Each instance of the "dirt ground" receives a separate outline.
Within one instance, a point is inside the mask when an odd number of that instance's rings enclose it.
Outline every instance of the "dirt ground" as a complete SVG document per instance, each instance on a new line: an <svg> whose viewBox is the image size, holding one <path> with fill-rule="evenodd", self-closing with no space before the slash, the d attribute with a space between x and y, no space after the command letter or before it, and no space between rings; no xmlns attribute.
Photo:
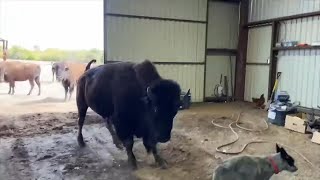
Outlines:
<svg viewBox="0 0 320 180"><path fill-rule="evenodd" d="M154 161L152 157L147 156L140 139L136 139L134 149L138 162L138 170L132 171L127 164L127 157L125 151L118 150L112 142L109 132L103 125L100 117L90 110L85 123L83 134L88 146L82 149L79 148L76 140L77 132L77 117L75 101L75 93L70 102L63 102L64 91L60 83L51 83L50 63L42 63L42 96L37 96L37 86L31 96L26 95L29 89L28 82L21 82L16 84L16 92L14 96L7 95L8 84L0 84L0 179L13 180L27 179L48 180L60 180L64 179L77 180L87 179L130 180L138 179L147 180L174 180L178 179L193 180L199 179L204 180L211 179L214 168L231 155L225 155L215 151L216 147L235 138L230 130L213 126L211 122L214 118L223 117L215 122L226 126L232 121L227 118L234 114L234 119L240 111L244 112L241 118L242 126L260 129L264 127L263 119L266 118L266 112L256 109L249 103L211 104L202 104L194 105L188 110L179 111L174 124L171 141L165 144L159 144L160 152L169 164L169 168L164 170L154 165ZM264 139L288 145L308 158L319 169L314 169L297 154L292 151L287 150L295 159L299 170L292 174L285 172L275 175L272 179L286 180L297 179L320 179L320 145L311 143L309 135L292 132L281 127L270 125L269 129L263 132L249 132L235 128L236 132L239 133L240 139L235 145L224 149L234 151L240 149L242 145L254 139ZM262 155L267 155L275 152L275 144L252 144L241 154Z"/></svg>

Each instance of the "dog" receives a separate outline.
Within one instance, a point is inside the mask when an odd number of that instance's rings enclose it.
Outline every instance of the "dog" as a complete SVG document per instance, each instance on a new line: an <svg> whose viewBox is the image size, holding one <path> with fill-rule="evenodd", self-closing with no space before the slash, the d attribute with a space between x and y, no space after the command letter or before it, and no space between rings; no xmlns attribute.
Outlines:
<svg viewBox="0 0 320 180"><path fill-rule="evenodd" d="M212 180L266 180L270 179L273 175L285 170L285 171L294 172L298 170L294 163L294 159L286 152L284 148L280 147L276 144L276 153L268 156L251 156L247 155L234 157L229 159L225 161L221 165L216 168L213 177L212 175Z"/></svg>

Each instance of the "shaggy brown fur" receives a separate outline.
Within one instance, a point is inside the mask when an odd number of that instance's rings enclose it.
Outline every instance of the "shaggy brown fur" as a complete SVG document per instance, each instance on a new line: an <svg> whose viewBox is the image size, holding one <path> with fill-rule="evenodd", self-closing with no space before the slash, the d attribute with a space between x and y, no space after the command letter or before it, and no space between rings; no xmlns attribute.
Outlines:
<svg viewBox="0 0 320 180"><path fill-rule="evenodd" d="M94 59L87 64L80 63L70 62L65 63L65 68L63 74L62 72L61 81L63 86L65 90L65 100L67 100L67 95L69 90L69 101L71 97L78 80L81 75L85 72L86 68L90 68L90 67L92 63L96 63L96 60Z"/></svg>
<svg viewBox="0 0 320 180"><path fill-rule="evenodd" d="M12 94L12 96L15 92L15 81L24 81L29 80L30 84L31 87L29 92L28 95L30 95L34 87L34 82L36 83L39 89L38 94L39 95L41 94L41 90L40 79L41 69L39 65L31 63L27 63L16 61L2 61L4 62L0 62L0 82L4 81L9 83L9 90L8 94Z"/></svg>

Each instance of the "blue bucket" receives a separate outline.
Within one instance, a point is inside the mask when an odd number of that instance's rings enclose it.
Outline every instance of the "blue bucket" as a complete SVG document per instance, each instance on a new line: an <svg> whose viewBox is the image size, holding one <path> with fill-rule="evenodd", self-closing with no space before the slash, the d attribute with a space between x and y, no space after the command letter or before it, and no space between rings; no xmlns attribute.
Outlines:
<svg viewBox="0 0 320 180"><path fill-rule="evenodd" d="M268 121L273 124L280 126L284 126L285 124L285 120L287 113L287 111L285 110L283 110L279 108L273 107L275 106L270 105L270 107L268 113Z"/></svg>

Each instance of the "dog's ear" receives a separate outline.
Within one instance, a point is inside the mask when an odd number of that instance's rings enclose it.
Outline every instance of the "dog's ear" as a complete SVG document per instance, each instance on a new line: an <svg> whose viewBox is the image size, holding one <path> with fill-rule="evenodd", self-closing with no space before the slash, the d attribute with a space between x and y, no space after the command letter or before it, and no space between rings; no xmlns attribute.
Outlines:
<svg viewBox="0 0 320 180"><path fill-rule="evenodd" d="M276 151L278 154L281 150L281 149L276 142Z"/></svg>

